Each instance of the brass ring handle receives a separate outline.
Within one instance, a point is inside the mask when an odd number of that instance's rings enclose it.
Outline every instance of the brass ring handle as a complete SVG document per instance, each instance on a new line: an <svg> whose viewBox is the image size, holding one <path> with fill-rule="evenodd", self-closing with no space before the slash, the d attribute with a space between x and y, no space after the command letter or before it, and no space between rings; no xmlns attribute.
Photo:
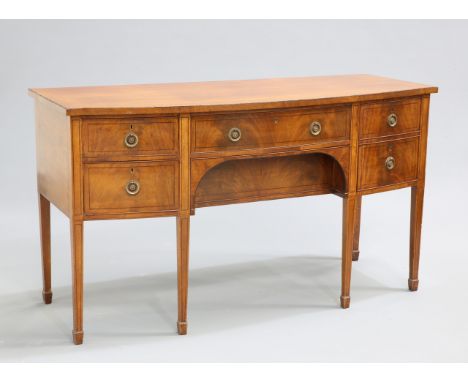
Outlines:
<svg viewBox="0 0 468 382"><path fill-rule="evenodd" d="M397 125L398 119L396 114L394 113L392 113L388 115L387 119L387 123L389 127L395 127Z"/></svg>
<svg viewBox="0 0 468 382"><path fill-rule="evenodd" d="M392 170L395 166L395 158L391 156L390 156L386 158L385 165L388 170Z"/></svg>
<svg viewBox="0 0 468 382"><path fill-rule="evenodd" d="M137 135L135 133L131 132L129 132L125 137L124 141L125 145L129 148L133 148L136 146L137 146L139 140Z"/></svg>
<svg viewBox="0 0 468 382"><path fill-rule="evenodd" d="M318 121L314 121L310 124L309 129L310 133L315 136L317 136L321 133L322 127L320 122Z"/></svg>
<svg viewBox="0 0 468 382"><path fill-rule="evenodd" d="M231 128L228 133L228 137L231 142L236 142L240 140L242 134L240 129L236 127L232 128Z"/></svg>
<svg viewBox="0 0 468 382"><path fill-rule="evenodd" d="M126 187L126 191L128 194L133 196L134 195L138 194L140 190L140 185L138 181L134 180L130 180L127 184Z"/></svg>

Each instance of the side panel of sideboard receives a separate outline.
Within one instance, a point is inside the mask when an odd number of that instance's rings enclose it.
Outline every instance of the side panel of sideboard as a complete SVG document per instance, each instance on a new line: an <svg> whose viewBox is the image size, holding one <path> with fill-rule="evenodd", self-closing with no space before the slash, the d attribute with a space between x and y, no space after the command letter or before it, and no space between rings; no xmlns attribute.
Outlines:
<svg viewBox="0 0 468 382"><path fill-rule="evenodd" d="M71 199L72 167L71 162L72 158L71 125L70 118L66 115L65 110L41 97L35 97L36 144L37 180L38 188L38 192L51 202L67 216L71 216Z"/></svg>

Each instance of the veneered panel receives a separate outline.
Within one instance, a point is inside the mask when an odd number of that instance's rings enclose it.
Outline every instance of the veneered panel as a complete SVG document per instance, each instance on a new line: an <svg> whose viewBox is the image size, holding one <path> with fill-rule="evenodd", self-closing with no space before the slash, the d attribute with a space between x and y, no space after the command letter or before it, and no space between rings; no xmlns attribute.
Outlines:
<svg viewBox="0 0 468 382"><path fill-rule="evenodd" d="M93 119L85 119L83 122L82 132L83 150L85 157L112 160L133 157L134 160L139 157L143 158L153 155L175 155L178 150L178 118L148 118L130 119L124 118L120 119L116 118L103 119L99 118ZM136 141L133 147L126 144L126 140L129 135Z"/></svg>
<svg viewBox="0 0 468 382"><path fill-rule="evenodd" d="M254 110L272 108L296 107L353 102L419 95L437 92L436 87L370 75L343 75L339 76L304 77L233 81L220 81L185 83L111 86L30 89L32 93L39 95L63 107L69 115L95 115L185 113L238 110Z"/></svg>
<svg viewBox="0 0 468 382"><path fill-rule="evenodd" d="M420 98L407 99L394 101L388 101L362 105L361 109L360 124L360 139L368 138L383 137L419 131L421 100ZM395 126L391 126L388 120L391 115L394 119Z"/></svg>
<svg viewBox="0 0 468 382"><path fill-rule="evenodd" d="M311 144L323 142L342 141L349 138L350 118L350 108L313 108L312 109L275 112L222 114L195 116L192 120L192 151L202 151L235 150L239 149L273 147L292 145ZM229 135L232 128L238 129L241 135L238 141L231 141ZM311 134L310 127L314 122L319 124L321 130L315 135Z"/></svg>
<svg viewBox="0 0 468 382"><path fill-rule="evenodd" d="M64 110L56 105L37 97L35 105L36 133L36 151L37 173L38 191L64 213L69 217L71 210L71 177L72 169L71 136L70 118L66 115Z"/></svg>
<svg viewBox="0 0 468 382"><path fill-rule="evenodd" d="M85 166L84 199L85 214L100 213L106 213L113 214L139 212L151 212L168 211L177 209L178 197L178 163L174 161L162 162L132 163L110 163L90 164ZM139 183L139 191L134 195L129 194L126 189L130 181Z"/></svg>
<svg viewBox="0 0 468 382"><path fill-rule="evenodd" d="M328 155L320 154L306 154L293 156L270 158L235 160L227 161L218 165L207 172L198 185L195 196L195 206L235 203L238 202L269 199L334 192L335 179L333 171L334 159Z"/></svg>
<svg viewBox="0 0 468 382"><path fill-rule="evenodd" d="M418 150L419 138L413 138L359 146L359 174L358 189L364 189L385 186L393 184L411 181L417 178L418 166ZM390 158L394 158L394 167L391 169L387 168L386 162Z"/></svg>

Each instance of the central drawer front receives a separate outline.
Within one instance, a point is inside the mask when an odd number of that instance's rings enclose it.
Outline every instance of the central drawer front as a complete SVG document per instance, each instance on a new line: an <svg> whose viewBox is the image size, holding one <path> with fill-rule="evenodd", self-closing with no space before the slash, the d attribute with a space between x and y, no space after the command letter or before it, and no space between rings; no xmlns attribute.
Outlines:
<svg viewBox="0 0 468 382"><path fill-rule="evenodd" d="M260 112L231 114L201 115L192 117L192 151L200 152L226 150L249 149L309 144L339 141L345 141L349 139L350 121L350 107L341 107L339 108L328 108L286 111L282 112Z"/></svg>
<svg viewBox="0 0 468 382"><path fill-rule="evenodd" d="M177 210L178 204L178 161L160 161L159 162L131 163L106 163L86 164L84 172L84 204L85 214L95 214L99 213L112 214L140 212L156 212Z"/></svg>
<svg viewBox="0 0 468 382"><path fill-rule="evenodd" d="M88 158L94 158L106 160L121 160L127 158L134 159L160 155L176 155L178 151L178 120L174 117L162 117L158 118L116 119L93 119L84 121L82 130L83 152L84 156Z"/></svg>

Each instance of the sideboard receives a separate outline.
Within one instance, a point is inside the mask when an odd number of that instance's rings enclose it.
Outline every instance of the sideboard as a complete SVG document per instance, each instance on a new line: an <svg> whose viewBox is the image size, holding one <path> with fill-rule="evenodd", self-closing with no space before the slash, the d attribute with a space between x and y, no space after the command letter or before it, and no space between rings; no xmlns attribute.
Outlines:
<svg viewBox="0 0 468 382"><path fill-rule="evenodd" d="M341 308L349 308L352 261L359 258L360 209L363 195L411 186L411 207L408 287L412 291L417 290L420 249L430 94L439 91L436 87L369 75L345 75L339 76L165 84L29 89L35 101L37 173L40 218L44 303L52 302L51 264L50 202L70 218L73 303L73 342L80 345L83 340L83 236L85 220L176 216L177 230L178 317L177 328L179 334L187 334L187 304L189 269L189 235L190 217L200 207L333 193L343 199L342 230L342 266Z"/></svg>

